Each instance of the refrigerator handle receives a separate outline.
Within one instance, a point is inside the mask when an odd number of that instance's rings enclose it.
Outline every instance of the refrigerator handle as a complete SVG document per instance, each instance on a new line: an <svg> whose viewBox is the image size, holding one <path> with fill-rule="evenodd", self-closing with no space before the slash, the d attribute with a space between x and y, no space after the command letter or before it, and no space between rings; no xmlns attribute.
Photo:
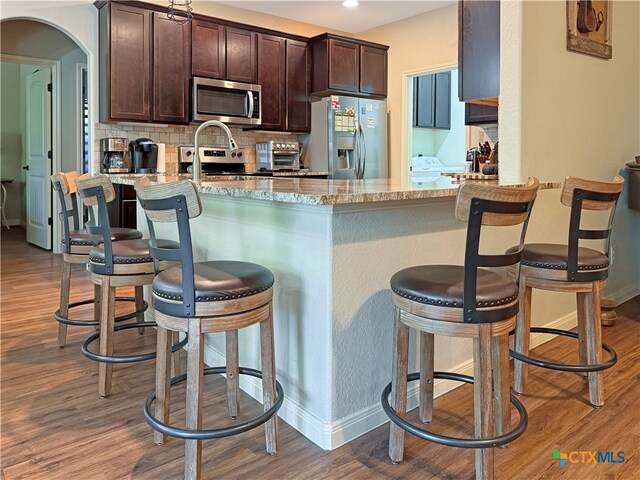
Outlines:
<svg viewBox="0 0 640 480"><path fill-rule="evenodd" d="M354 167L356 179L359 179L360 163L360 136L359 125L360 124L356 123L354 134L355 149L354 154Z"/></svg>
<svg viewBox="0 0 640 480"><path fill-rule="evenodd" d="M366 163L366 145L364 127L363 129L362 123L359 123L361 145L360 150L361 161L360 164L360 178L364 178Z"/></svg>

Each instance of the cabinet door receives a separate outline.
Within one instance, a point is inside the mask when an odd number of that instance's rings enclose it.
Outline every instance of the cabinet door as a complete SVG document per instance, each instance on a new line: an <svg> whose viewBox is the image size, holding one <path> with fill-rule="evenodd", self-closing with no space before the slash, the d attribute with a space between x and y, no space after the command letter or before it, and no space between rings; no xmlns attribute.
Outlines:
<svg viewBox="0 0 640 480"><path fill-rule="evenodd" d="M262 129L284 130L285 122L285 63L286 59L284 38L271 35L259 34L258 39L258 82L261 86L262 106Z"/></svg>
<svg viewBox="0 0 640 480"><path fill-rule="evenodd" d="M498 124L498 107L485 105L481 105L470 103L465 103L465 125L494 124Z"/></svg>
<svg viewBox="0 0 640 480"><path fill-rule="evenodd" d="M359 88L359 66L360 46L354 43L333 39L329 39L329 70L328 74L329 82L329 89L334 89L349 92L358 92Z"/></svg>
<svg viewBox="0 0 640 480"><path fill-rule="evenodd" d="M237 28L226 27L226 61L227 79L233 81L255 84L257 83L257 33Z"/></svg>
<svg viewBox="0 0 640 480"><path fill-rule="evenodd" d="M360 85L359 83L360 92L369 94L387 96L387 50L362 45L360 48Z"/></svg>
<svg viewBox="0 0 640 480"><path fill-rule="evenodd" d="M286 130L294 132L306 132L310 131L310 67L309 48L306 42L286 40Z"/></svg>
<svg viewBox="0 0 640 480"><path fill-rule="evenodd" d="M189 85L191 32L189 23L181 25L170 20L165 13L153 12L153 46L153 64L154 68L153 85L153 121L169 123L189 123Z"/></svg>
<svg viewBox="0 0 640 480"><path fill-rule="evenodd" d="M129 200L123 200L121 206L121 223L123 228L137 228L137 202L134 198Z"/></svg>
<svg viewBox="0 0 640 480"><path fill-rule="evenodd" d="M150 121L151 101L151 12L141 8L111 3L108 16L101 8L100 25L100 49L101 63L107 72L101 73L101 120L131 120L145 122Z"/></svg>
<svg viewBox="0 0 640 480"><path fill-rule="evenodd" d="M480 100L497 102L500 88L499 82L500 68L500 2L495 0L491 1L484 1L460 0L459 5L459 97L461 101L473 101Z"/></svg>
<svg viewBox="0 0 640 480"><path fill-rule="evenodd" d="M435 125L435 106L434 102L435 88L435 75L431 74L420 76L414 79L414 127L433 128Z"/></svg>
<svg viewBox="0 0 640 480"><path fill-rule="evenodd" d="M451 94L451 75L449 71L435 74L435 104L434 127L440 129L450 129L450 116Z"/></svg>
<svg viewBox="0 0 640 480"><path fill-rule="evenodd" d="M192 75L211 78L222 79L226 78L226 42L225 27L211 22L196 20L192 21Z"/></svg>

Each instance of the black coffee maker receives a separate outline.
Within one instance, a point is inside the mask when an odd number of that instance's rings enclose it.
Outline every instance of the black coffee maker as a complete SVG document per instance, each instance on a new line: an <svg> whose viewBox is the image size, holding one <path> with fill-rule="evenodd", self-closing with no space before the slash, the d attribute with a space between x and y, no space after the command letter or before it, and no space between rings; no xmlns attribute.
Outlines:
<svg viewBox="0 0 640 480"><path fill-rule="evenodd" d="M130 142L129 146L131 154L131 159L134 173L156 173L158 150L158 146L151 139L145 138L139 138Z"/></svg>

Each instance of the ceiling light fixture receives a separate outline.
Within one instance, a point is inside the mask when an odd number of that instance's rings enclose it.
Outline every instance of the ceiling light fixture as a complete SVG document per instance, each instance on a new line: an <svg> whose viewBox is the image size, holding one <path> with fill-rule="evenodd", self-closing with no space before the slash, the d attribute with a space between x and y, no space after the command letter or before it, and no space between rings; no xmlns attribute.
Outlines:
<svg viewBox="0 0 640 480"><path fill-rule="evenodd" d="M357 7L359 4L360 3L356 0L345 0L342 4L344 7L351 8Z"/></svg>
<svg viewBox="0 0 640 480"><path fill-rule="evenodd" d="M190 22L193 18L192 11L194 10L191 6L192 0L169 0L169 8L167 16L170 20L176 23L181 25Z"/></svg>

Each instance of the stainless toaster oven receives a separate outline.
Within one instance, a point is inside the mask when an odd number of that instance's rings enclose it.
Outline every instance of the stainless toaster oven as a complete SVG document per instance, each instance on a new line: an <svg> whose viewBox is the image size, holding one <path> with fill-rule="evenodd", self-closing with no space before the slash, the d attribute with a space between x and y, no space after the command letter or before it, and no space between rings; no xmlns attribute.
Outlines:
<svg viewBox="0 0 640 480"><path fill-rule="evenodd" d="M300 170L300 148L297 142L268 141L256 144L256 170L261 171L294 170Z"/></svg>

